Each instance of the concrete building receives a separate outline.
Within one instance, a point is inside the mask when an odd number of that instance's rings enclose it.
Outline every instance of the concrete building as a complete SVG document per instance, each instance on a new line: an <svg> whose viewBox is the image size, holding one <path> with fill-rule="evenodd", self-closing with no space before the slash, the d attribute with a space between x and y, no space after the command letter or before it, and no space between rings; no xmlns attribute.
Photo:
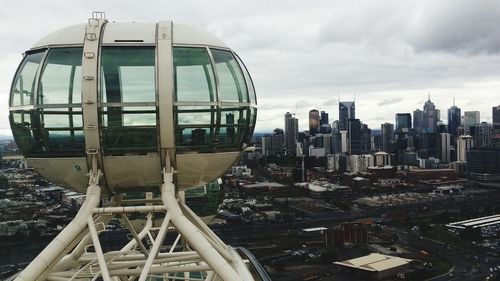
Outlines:
<svg viewBox="0 0 500 281"><path fill-rule="evenodd" d="M422 131L423 127L423 111L419 109L416 109L413 113L413 127L415 131L420 132Z"/></svg>
<svg viewBox="0 0 500 281"><path fill-rule="evenodd" d="M348 142L349 144L348 149L348 153L352 155L357 155L361 154L361 143L362 139L361 130L361 123L359 119L349 119L348 122Z"/></svg>
<svg viewBox="0 0 500 281"><path fill-rule="evenodd" d="M440 133L439 140L439 149L438 149L440 161L444 163L448 163L451 161L450 148L450 134L448 133Z"/></svg>
<svg viewBox="0 0 500 281"><path fill-rule="evenodd" d="M500 105L499 105L492 108L492 114L493 134L493 146L499 148L500 148Z"/></svg>
<svg viewBox="0 0 500 281"><path fill-rule="evenodd" d="M473 148L473 139L470 135L466 135L464 136L460 136L457 141L457 161L467 161L467 152L472 146Z"/></svg>
<svg viewBox="0 0 500 281"><path fill-rule="evenodd" d="M390 156L388 153L380 151L374 154L374 166L382 167L391 165Z"/></svg>
<svg viewBox="0 0 500 281"><path fill-rule="evenodd" d="M298 119L294 117L295 116L291 113L287 112L284 116L285 128L285 147L287 154L297 155L296 154L296 147L298 132Z"/></svg>
<svg viewBox="0 0 500 281"><path fill-rule="evenodd" d="M474 147L483 148L492 147L493 145L493 126L485 122L480 123L473 126L474 130L473 133L474 143Z"/></svg>

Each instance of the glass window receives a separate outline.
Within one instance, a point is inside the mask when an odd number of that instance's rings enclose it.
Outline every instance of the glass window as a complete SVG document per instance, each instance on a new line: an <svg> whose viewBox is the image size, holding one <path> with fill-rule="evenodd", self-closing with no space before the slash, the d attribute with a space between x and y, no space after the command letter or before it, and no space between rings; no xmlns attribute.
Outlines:
<svg viewBox="0 0 500 281"><path fill-rule="evenodd" d="M11 106L18 106L29 105L33 104L34 93L35 89L35 77L40 63L44 55L44 51L40 51L42 52L38 52L27 54L23 60L14 79L11 92Z"/></svg>
<svg viewBox="0 0 500 281"><path fill-rule="evenodd" d="M38 104L67 104L80 103L81 99L81 82L82 78L81 70L82 48L56 48L49 51L41 76L39 88Z"/></svg>
<svg viewBox="0 0 500 281"><path fill-rule="evenodd" d="M208 54L205 48L194 48L174 47L173 53L174 65L175 96L177 101L215 101L215 84L213 72Z"/></svg>
<svg viewBox="0 0 500 281"><path fill-rule="evenodd" d="M207 106L177 106L176 109L176 124L183 126L198 126L202 125L209 126L214 124L215 111L213 107Z"/></svg>
<svg viewBox="0 0 500 281"><path fill-rule="evenodd" d="M220 128L218 132L217 139L217 144L219 147L222 146L238 147L241 143L245 134L249 112L247 107L240 107L238 108L222 108L221 113L221 117Z"/></svg>
<svg viewBox="0 0 500 281"><path fill-rule="evenodd" d="M213 128L209 128L205 127L206 128L177 128L176 135L176 140L177 146L202 146L207 147L211 146L212 142Z"/></svg>
<svg viewBox="0 0 500 281"><path fill-rule="evenodd" d="M236 60L230 51L225 51L213 49L211 50L215 64L215 67L219 83L219 97L221 101L238 102L248 102L247 87L241 70Z"/></svg>
<svg viewBox="0 0 500 281"><path fill-rule="evenodd" d="M102 47L102 54L101 62L102 70L102 102L106 103L125 102L155 102L155 56L154 47Z"/></svg>
<svg viewBox="0 0 500 281"><path fill-rule="evenodd" d="M242 69L246 82L250 100L250 102L252 105L256 105L257 102L256 98L256 94L254 86L252 80L246 67L238 56L239 55L236 55L236 59L238 60L241 70Z"/></svg>
<svg viewBox="0 0 500 281"><path fill-rule="evenodd" d="M109 103L101 109L103 141L103 150L105 155L120 155L134 153L140 154L157 151L157 118L155 102L155 47L103 47L101 61L101 98L103 103ZM152 103L152 105L139 105L129 104L134 102L145 103Z"/></svg>

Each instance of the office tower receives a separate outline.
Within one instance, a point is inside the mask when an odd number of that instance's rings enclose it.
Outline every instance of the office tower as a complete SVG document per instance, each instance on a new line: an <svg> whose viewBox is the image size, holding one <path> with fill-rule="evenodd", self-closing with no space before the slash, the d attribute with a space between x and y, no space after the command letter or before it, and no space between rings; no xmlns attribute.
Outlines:
<svg viewBox="0 0 500 281"><path fill-rule="evenodd" d="M353 101L351 102L339 102L339 130L342 131L348 130L348 120L351 119L355 119L355 102Z"/></svg>
<svg viewBox="0 0 500 281"><path fill-rule="evenodd" d="M327 112L323 111L321 111L320 116L320 125L324 125L329 124L329 114Z"/></svg>
<svg viewBox="0 0 500 281"><path fill-rule="evenodd" d="M382 139L382 150L388 153L392 152L391 151L391 144L394 140L394 125L391 123L387 123L387 122L381 125Z"/></svg>
<svg viewBox="0 0 500 281"><path fill-rule="evenodd" d="M500 105L499 105L492 108L492 121L494 130L500 131Z"/></svg>
<svg viewBox="0 0 500 281"><path fill-rule="evenodd" d="M285 148L288 154L295 155L296 155L296 147L298 131L298 119L294 117L291 113L287 112L284 116L285 126Z"/></svg>
<svg viewBox="0 0 500 281"><path fill-rule="evenodd" d="M448 133L455 137L458 135L458 128L460 127L461 121L461 109L454 105L448 109Z"/></svg>
<svg viewBox="0 0 500 281"><path fill-rule="evenodd" d="M332 154L338 154L342 153L342 134L339 132L333 132L332 135Z"/></svg>
<svg viewBox="0 0 500 281"><path fill-rule="evenodd" d="M232 113L227 113L226 116L226 123L228 126L226 127L227 135L227 140L231 142L233 141L236 135L236 129L234 125L234 114Z"/></svg>
<svg viewBox="0 0 500 281"><path fill-rule="evenodd" d="M346 131L340 131L341 137L341 152L343 153L347 153L349 149L349 145L348 132Z"/></svg>
<svg viewBox="0 0 500 281"><path fill-rule="evenodd" d="M450 150L450 134L448 133L440 133L439 136L439 140L438 157L440 161L445 163L449 163L451 159Z"/></svg>
<svg viewBox="0 0 500 281"><path fill-rule="evenodd" d="M361 123L359 119L349 119L348 122L348 130L349 154L354 155L361 154Z"/></svg>
<svg viewBox="0 0 500 281"><path fill-rule="evenodd" d="M320 115L318 110L314 109L313 109L309 111L309 129L310 133L313 137L315 135L319 132L320 122Z"/></svg>
<svg viewBox="0 0 500 281"><path fill-rule="evenodd" d="M472 146L473 148L473 138L469 135L465 135L463 136L459 136L457 142L457 161L467 161L467 152Z"/></svg>
<svg viewBox="0 0 500 281"><path fill-rule="evenodd" d="M492 125L485 122L481 122L483 123L477 124L473 127L474 129L473 135L474 141L474 147L479 148L483 148L492 147L493 133L493 129Z"/></svg>
<svg viewBox="0 0 500 281"><path fill-rule="evenodd" d="M474 127L475 125L480 123L480 112L478 111L465 111L464 114L464 121L463 126L464 124L464 129L465 135L467 135L471 134L471 127Z"/></svg>
<svg viewBox="0 0 500 281"><path fill-rule="evenodd" d="M336 120L334 121L333 121L331 125L332 133L338 133L340 131L339 128L339 122L340 121Z"/></svg>
<svg viewBox="0 0 500 281"><path fill-rule="evenodd" d="M428 132L434 132L436 129L436 125L439 120L439 112L435 107L434 103L430 100L430 96L429 94L428 100L425 102L423 110L423 129L427 131Z"/></svg>
<svg viewBox="0 0 500 281"><path fill-rule="evenodd" d="M326 156L328 154L332 154L333 141L332 136L331 134L324 134L319 136L321 136L322 143L321 147L324 148Z"/></svg>
<svg viewBox="0 0 500 281"><path fill-rule="evenodd" d="M402 131L407 132L412 128L411 115L410 113L397 113L396 116L396 131Z"/></svg>
<svg viewBox="0 0 500 281"><path fill-rule="evenodd" d="M423 111L419 109L416 109L413 114L413 128L414 128L416 132L421 132L423 128L423 120L424 118Z"/></svg>
<svg viewBox="0 0 500 281"><path fill-rule="evenodd" d="M367 152L372 151L371 142L371 130L368 126L367 124L362 124L361 127L361 149L362 153L366 153Z"/></svg>
<svg viewBox="0 0 500 281"><path fill-rule="evenodd" d="M480 175L481 179L485 180L494 179L498 180L500 177L500 161L497 159L500 159L500 148L471 148L467 154L467 171L470 173L476 173Z"/></svg>
<svg viewBox="0 0 500 281"><path fill-rule="evenodd" d="M492 108L492 113L493 133L493 146L499 148L500 148L500 105L499 105Z"/></svg>

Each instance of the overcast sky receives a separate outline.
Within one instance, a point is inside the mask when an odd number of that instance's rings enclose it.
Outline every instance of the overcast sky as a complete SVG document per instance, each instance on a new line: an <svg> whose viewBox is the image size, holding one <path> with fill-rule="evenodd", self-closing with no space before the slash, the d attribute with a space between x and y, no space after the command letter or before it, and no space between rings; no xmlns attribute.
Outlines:
<svg viewBox="0 0 500 281"><path fill-rule="evenodd" d="M256 131L262 132L283 126L283 116L286 111L295 112L300 121L300 130L306 130L308 111L313 108L329 112L331 121L338 119L338 99L351 100L356 97L356 117L374 129L379 129L382 122L393 122L396 112L409 112L422 107L429 92L441 114L441 118L446 122L446 109L451 107L453 96L461 110L479 110L483 121L491 122L492 106L500 104L500 1L480 0L356 1L275 1L263 0L241 1L180 1L114 0L58 1L50 0L38 1L2 0L0 12L0 135L11 135L8 120L8 93L15 70L21 59L21 54L49 32L71 24L85 22L93 10L105 11L109 20L153 22L165 19L187 24L213 32L238 53L248 67L256 87L259 107Z"/></svg>

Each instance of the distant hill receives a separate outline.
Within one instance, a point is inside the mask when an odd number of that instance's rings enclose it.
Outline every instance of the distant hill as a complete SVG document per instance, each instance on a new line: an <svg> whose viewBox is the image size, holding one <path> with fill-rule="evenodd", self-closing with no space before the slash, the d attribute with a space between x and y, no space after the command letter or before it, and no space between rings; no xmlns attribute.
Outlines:
<svg viewBox="0 0 500 281"><path fill-rule="evenodd" d="M0 135L0 141L7 141L14 140L12 136L10 136Z"/></svg>

